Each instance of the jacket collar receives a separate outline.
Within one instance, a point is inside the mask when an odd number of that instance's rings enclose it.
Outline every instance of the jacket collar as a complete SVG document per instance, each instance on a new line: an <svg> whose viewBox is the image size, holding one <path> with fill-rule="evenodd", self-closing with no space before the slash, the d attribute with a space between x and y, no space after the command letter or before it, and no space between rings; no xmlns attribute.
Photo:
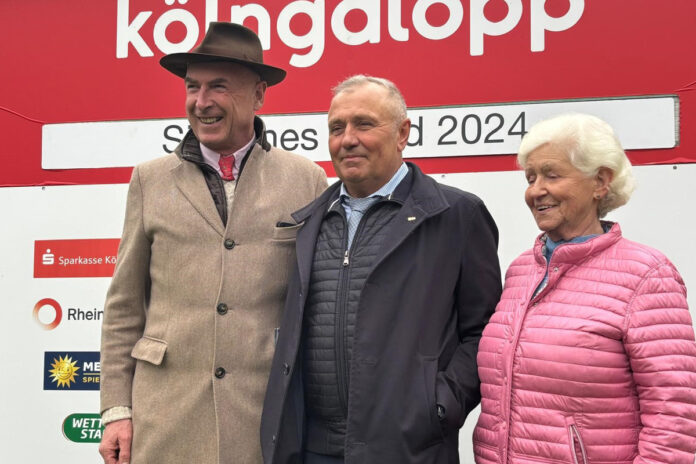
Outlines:
<svg viewBox="0 0 696 464"><path fill-rule="evenodd" d="M421 225L428 217L436 215L447 209L449 205L436 181L424 174L415 164L408 163L409 173L396 188L391 197L390 201L400 202L402 206L390 224L390 239L388 244L380 249L373 266L373 272L387 256L400 246L404 239ZM298 233L296 241L296 254L300 285L305 295L309 284L309 274L316 240L325 213L331 204L338 198L340 190L340 181L330 186L322 195L305 207L292 214L296 222L306 224Z"/></svg>
<svg viewBox="0 0 696 464"><path fill-rule="evenodd" d="M556 264L574 264L585 259L601 252L618 242L622 237L621 229L618 223L613 223L602 220L602 225L611 225L608 231L581 243L565 243L558 246L550 259ZM539 264L546 265L543 247L545 246L546 234L542 233L536 238L533 249L534 258Z"/></svg>
<svg viewBox="0 0 696 464"><path fill-rule="evenodd" d="M181 159L192 162L198 165L206 165L200 150L200 142L190 128L180 143L175 150L176 155ZM262 147L264 151L270 151L271 147L267 140L265 126L261 118L255 115L254 120L255 143L250 148L249 153L253 152L253 148L257 143ZM242 169L248 157L246 156L242 164Z"/></svg>
<svg viewBox="0 0 696 464"><path fill-rule="evenodd" d="M409 173L396 188L391 196L390 200L398 202L402 204L411 203L413 208L421 210L427 218L448 209L449 204L440 189L436 181L423 173L418 166L410 162L405 162L409 168ZM293 218L299 223L316 213L324 213L334 201L338 199L340 191L341 181L337 181L329 187L313 202L292 214Z"/></svg>

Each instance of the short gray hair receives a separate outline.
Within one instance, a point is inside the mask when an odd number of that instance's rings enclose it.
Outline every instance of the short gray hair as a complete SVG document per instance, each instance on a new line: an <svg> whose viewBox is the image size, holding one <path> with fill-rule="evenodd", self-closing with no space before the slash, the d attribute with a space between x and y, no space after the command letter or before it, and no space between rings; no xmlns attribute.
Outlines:
<svg viewBox="0 0 696 464"><path fill-rule="evenodd" d="M610 169L614 176L609 186L608 193L598 204L598 214L601 219L609 212L627 203L635 187L635 183L630 163L619 141L610 125L596 116L578 113L570 113L553 117L535 124L523 138L518 152L517 161L521 168L525 168L529 154L544 144L554 144L564 149L572 165L587 176L594 176L602 167Z"/></svg>
<svg viewBox="0 0 696 464"><path fill-rule="evenodd" d="M332 89L334 97L340 93L352 91L354 89L371 83L379 86L387 90L389 99L393 104L393 113L395 121L397 124L407 119L407 107L403 96L394 83L388 79L360 74L349 77L341 82Z"/></svg>

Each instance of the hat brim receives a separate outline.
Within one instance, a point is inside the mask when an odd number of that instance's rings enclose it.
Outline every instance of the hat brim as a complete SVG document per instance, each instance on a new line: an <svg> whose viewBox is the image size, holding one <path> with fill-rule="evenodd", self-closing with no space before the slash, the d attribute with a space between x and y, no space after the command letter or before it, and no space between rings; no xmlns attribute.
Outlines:
<svg viewBox="0 0 696 464"><path fill-rule="evenodd" d="M253 70L270 86L280 83L286 77L286 71L282 69L268 65L223 56L199 53L175 53L164 56L160 60L160 64L166 69L179 77L184 78L186 75L188 65L192 63L213 62L231 62L243 65Z"/></svg>

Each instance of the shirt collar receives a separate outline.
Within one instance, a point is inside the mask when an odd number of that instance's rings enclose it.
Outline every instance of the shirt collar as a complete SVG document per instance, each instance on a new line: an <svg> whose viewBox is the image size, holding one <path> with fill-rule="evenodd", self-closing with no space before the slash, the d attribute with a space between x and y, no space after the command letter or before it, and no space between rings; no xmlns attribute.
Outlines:
<svg viewBox="0 0 696 464"><path fill-rule="evenodd" d="M379 198L391 195L392 194L401 181L405 178L408 173L408 168L405 162L402 162L399 168L389 181L376 191L368 196L371 198L375 197ZM340 189L340 198L351 198L351 195L347 191L344 184L342 182Z"/></svg>
<svg viewBox="0 0 696 464"><path fill-rule="evenodd" d="M215 169L221 176L221 171L219 165L220 154L210 149L201 143L199 142L200 149L205 163ZM234 153L235 163L233 170L236 179L239 172L240 167L250 148L255 141L255 134L249 142Z"/></svg>

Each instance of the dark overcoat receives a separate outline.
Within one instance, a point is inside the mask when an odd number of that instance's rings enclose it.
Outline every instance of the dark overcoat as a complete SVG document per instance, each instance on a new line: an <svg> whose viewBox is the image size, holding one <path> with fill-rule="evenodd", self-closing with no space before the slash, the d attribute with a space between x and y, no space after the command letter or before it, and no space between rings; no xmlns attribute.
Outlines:
<svg viewBox="0 0 696 464"><path fill-rule="evenodd" d="M458 432L468 414L480 401L476 359L479 337L500 296L501 284L497 248L498 234L496 226L482 201L474 195L439 184L409 163L411 174L404 180L412 182L410 192L400 201L404 204L391 222L386 244L379 253L363 288L356 316L350 376L345 455L345 464L403 464L458 463ZM261 429L262 450L265 464L301 463L304 417L301 358L300 354L304 311L315 244L323 217L330 203L337 198L340 184L336 183L316 200L292 216L303 225L298 232L296 244L297 264L290 281L263 411ZM439 420L436 404L445 406L445 418Z"/></svg>

